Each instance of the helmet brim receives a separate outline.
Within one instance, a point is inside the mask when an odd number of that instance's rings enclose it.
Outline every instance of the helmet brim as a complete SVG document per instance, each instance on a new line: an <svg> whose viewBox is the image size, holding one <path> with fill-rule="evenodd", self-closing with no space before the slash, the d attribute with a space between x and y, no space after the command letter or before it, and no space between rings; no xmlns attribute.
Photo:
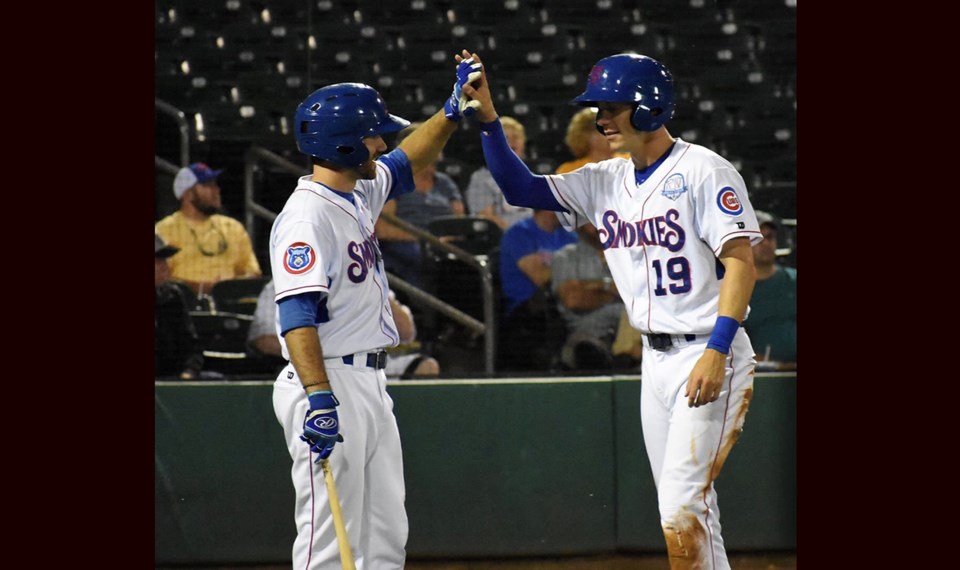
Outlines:
<svg viewBox="0 0 960 570"><path fill-rule="evenodd" d="M569 104L574 106L589 107L594 107L598 106L598 101L591 98L586 97L586 93L580 95L569 101Z"/></svg>
<svg viewBox="0 0 960 570"><path fill-rule="evenodd" d="M397 132L410 125L410 121L407 120L395 115L388 113L384 120L371 131L371 134L376 135L383 135Z"/></svg>

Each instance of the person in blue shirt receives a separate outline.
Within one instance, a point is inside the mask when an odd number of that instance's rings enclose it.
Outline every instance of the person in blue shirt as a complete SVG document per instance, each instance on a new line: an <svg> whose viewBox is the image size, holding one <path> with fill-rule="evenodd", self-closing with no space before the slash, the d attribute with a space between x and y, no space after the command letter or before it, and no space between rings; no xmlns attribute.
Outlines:
<svg viewBox="0 0 960 570"><path fill-rule="evenodd" d="M564 230L554 212L547 210L535 210L534 216L519 221L508 228L501 241L500 264L502 289L505 300L505 312L509 314L516 310L521 304L529 300L550 282L552 274L552 263L554 253L566 245L577 242L577 233Z"/></svg>
<svg viewBox="0 0 960 570"><path fill-rule="evenodd" d="M520 220L509 227L502 237L499 256L500 286L502 293L502 314L499 329L498 367L505 370L543 372L555 369L559 366L560 347L566 337L566 327L550 289L553 255L566 245L577 242L576 234L563 228L554 212L547 210L534 210L532 217Z"/></svg>

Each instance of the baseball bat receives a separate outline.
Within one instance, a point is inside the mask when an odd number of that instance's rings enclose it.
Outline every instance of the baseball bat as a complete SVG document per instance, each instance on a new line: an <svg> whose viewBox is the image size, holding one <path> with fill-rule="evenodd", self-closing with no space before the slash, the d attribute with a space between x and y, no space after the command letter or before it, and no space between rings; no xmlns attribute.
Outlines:
<svg viewBox="0 0 960 570"><path fill-rule="evenodd" d="M355 564L351 548L348 539L333 476L328 459L323 459L321 463L333 518L338 544L342 570L356 570Z"/></svg>

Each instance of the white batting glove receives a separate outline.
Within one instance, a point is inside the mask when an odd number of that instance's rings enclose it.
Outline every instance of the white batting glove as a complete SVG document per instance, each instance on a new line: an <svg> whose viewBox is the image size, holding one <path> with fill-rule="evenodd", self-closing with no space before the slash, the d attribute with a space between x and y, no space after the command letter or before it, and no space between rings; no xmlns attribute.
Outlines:
<svg viewBox="0 0 960 570"><path fill-rule="evenodd" d="M469 100L462 90L463 86L480 78L482 74L482 64L470 58L459 62L457 69L457 79L454 85L452 95L444 102L444 112L446 117L455 122L459 121L461 117L471 117L482 104L475 100Z"/></svg>

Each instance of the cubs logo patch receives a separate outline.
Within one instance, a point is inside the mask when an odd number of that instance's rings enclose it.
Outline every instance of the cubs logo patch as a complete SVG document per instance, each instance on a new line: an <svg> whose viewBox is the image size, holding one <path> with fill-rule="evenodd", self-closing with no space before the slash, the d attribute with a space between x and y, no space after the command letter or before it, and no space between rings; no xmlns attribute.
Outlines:
<svg viewBox="0 0 960 570"><path fill-rule="evenodd" d="M675 201L681 194L687 191L687 189L683 175L679 173L675 173L667 178L661 191L661 194L667 198Z"/></svg>
<svg viewBox="0 0 960 570"><path fill-rule="evenodd" d="M592 69L589 75L588 81L591 85L595 85L601 80L604 70L604 66L600 65L595 65Z"/></svg>
<svg viewBox="0 0 960 570"><path fill-rule="evenodd" d="M313 247L303 242L296 242L287 247L284 257L284 268L288 273L296 275L304 273L310 270L315 263L316 259Z"/></svg>
<svg viewBox="0 0 960 570"><path fill-rule="evenodd" d="M732 187L727 186L722 188L719 192L717 198L717 203L720 210L726 214L733 216L741 214L743 211L743 207L735 191Z"/></svg>

